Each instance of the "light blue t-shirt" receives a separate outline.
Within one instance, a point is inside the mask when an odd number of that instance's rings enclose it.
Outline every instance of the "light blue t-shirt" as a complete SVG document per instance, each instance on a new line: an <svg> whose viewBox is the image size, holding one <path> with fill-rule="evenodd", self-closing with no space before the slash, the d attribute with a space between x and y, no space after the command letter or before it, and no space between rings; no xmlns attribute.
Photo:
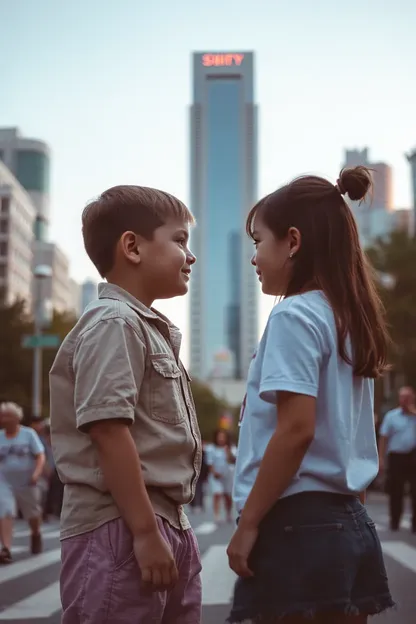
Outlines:
<svg viewBox="0 0 416 624"><path fill-rule="evenodd" d="M400 407L387 412L385 415L379 431L380 435L387 438L387 453L408 453L416 449L416 416L404 413Z"/></svg>
<svg viewBox="0 0 416 624"><path fill-rule="evenodd" d="M298 471L283 496L287 496L306 491L321 491L345 494L357 494L366 489L378 474L378 457L374 423L373 400L374 385L372 380L354 376L352 367L339 356L335 322L332 309L321 291L312 291L307 293L286 298L272 310L257 352L251 363L248 375L247 392L240 415L241 426L234 484L234 499L238 512L241 511L254 484L263 455L276 427L278 416L276 404L276 392L285 391L316 397L316 424L315 435Z"/></svg>
<svg viewBox="0 0 416 624"><path fill-rule="evenodd" d="M16 488L23 487L29 485L31 477L35 468L35 457L41 453L44 453L44 448L37 434L32 428L21 426L17 435L12 438L7 438L4 430L0 430L0 470L1 478L5 480L11 487Z"/></svg>

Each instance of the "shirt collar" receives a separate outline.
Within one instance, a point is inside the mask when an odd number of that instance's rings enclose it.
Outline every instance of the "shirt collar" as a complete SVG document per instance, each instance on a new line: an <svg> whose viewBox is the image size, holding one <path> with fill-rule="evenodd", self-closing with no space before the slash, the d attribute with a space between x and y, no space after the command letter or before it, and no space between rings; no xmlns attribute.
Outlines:
<svg viewBox="0 0 416 624"><path fill-rule="evenodd" d="M98 284L98 299L111 299L120 301L125 303L142 317L143 317L159 326L163 333L167 333L174 345L175 349L179 351L181 340L181 331L164 315L153 308L149 308L127 291L117 285L105 282Z"/></svg>

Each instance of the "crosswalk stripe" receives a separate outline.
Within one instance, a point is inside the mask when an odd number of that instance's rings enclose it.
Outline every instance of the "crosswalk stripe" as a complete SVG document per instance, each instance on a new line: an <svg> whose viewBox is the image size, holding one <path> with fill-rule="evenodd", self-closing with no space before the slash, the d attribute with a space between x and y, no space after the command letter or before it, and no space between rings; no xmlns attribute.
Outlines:
<svg viewBox="0 0 416 624"><path fill-rule="evenodd" d="M411 571L416 573L416 548L409 545L404 542L398 541L389 541L382 543L383 552L391 558Z"/></svg>
<svg viewBox="0 0 416 624"><path fill-rule="evenodd" d="M231 599L236 576L229 568L225 545L217 545L209 547L202 558L202 581L203 593L202 602L203 606L216 605L228 605ZM27 621L38 618L48 618L61 609L59 589L59 582L54 582L41 590L8 607L0 613L0 621L21 619ZM0 571L0 582L11 580L29 572L37 570L59 559L59 550L49 552L32 559L16 563Z"/></svg>
<svg viewBox="0 0 416 624"><path fill-rule="evenodd" d="M202 603L204 607L216 605L228 605L232 599L236 575L229 569L226 551L226 545L211 545L202 556ZM59 587L59 582L53 582L40 590L7 607L0 614L0 621L22 620L28 622L34 619L48 618L61 610ZM30 573L34 573L60 560L60 549L58 548L0 569L0 584L23 576ZM384 554L416 574L416 548L402 541L383 541L382 545ZM207 534L211 531L212 523L207 522L200 525L200 535ZM15 552L22 552L27 549L22 546L16 548Z"/></svg>
<svg viewBox="0 0 416 624"><path fill-rule="evenodd" d="M59 562L61 557L61 548L51 550L39 555L33 556L33 558L27 559L13 563L13 564L0 568L0 583L8 582L26 574L37 571L52 564Z"/></svg>
<svg viewBox="0 0 416 624"><path fill-rule="evenodd" d="M60 537L60 531L59 529L57 530L53 530L46 532L42 531L42 537L44 540L47 539L55 539ZM16 531L13 536L15 538L23 538L30 537L31 533L29 530L24 530L20 531Z"/></svg>
<svg viewBox="0 0 416 624"><path fill-rule="evenodd" d="M46 618L50 617L61 609L61 603L59 589L59 581L49 585L43 589L14 604L0 612L0 621L9 620L23 620L25 621L38 618Z"/></svg>
<svg viewBox="0 0 416 624"><path fill-rule="evenodd" d="M228 605L232 597L236 576L229 568L225 545L215 545L208 548L202 559L202 602L203 606L214 605Z"/></svg>

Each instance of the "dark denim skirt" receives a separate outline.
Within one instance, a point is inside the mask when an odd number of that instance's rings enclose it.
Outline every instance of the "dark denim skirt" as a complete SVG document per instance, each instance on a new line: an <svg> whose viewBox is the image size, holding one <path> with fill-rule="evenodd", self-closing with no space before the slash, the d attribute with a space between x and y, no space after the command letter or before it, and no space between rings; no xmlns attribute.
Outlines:
<svg viewBox="0 0 416 624"><path fill-rule="evenodd" d="M288 616L298 615L309 618L325 614L374 615L394 606L390 591L380 543L375 526L364 507L356 497L317 492L306 492L279 500L262 522L259 529L259 538L248 561L255 576L247 579L239 578L236 583L232 609L229 622L238 623L247 620L261 624L275 622Z"/></svg>

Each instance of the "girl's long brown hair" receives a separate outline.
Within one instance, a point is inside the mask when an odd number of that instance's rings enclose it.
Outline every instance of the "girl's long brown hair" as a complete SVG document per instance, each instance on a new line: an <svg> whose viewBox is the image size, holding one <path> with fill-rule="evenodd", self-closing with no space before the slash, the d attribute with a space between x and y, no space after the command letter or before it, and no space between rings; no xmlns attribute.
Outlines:
<svg viewBox="0 0 416 624"><path fill-rule="evenodd" d="M372 187L371 171L364 167L341 170L337 186L318 176L305 176L297 179L267 196L252 208L247 218L247 233L253 238L254 222L257 214L278 239L283 240L291 227L297 228L301 235L301 245L293 260L293 272L285 296L297 294L310 285L324 292L334 312L337 331L339 355L353 367L354 375L372 378L378 378L387 367L387 355L389 338L385 320L384 310L376 289L373 271L361 248L355 219L342 194L347 194L351 200L363 200ZM352 345L352 359L347 355L347 337Z"/></svg>

